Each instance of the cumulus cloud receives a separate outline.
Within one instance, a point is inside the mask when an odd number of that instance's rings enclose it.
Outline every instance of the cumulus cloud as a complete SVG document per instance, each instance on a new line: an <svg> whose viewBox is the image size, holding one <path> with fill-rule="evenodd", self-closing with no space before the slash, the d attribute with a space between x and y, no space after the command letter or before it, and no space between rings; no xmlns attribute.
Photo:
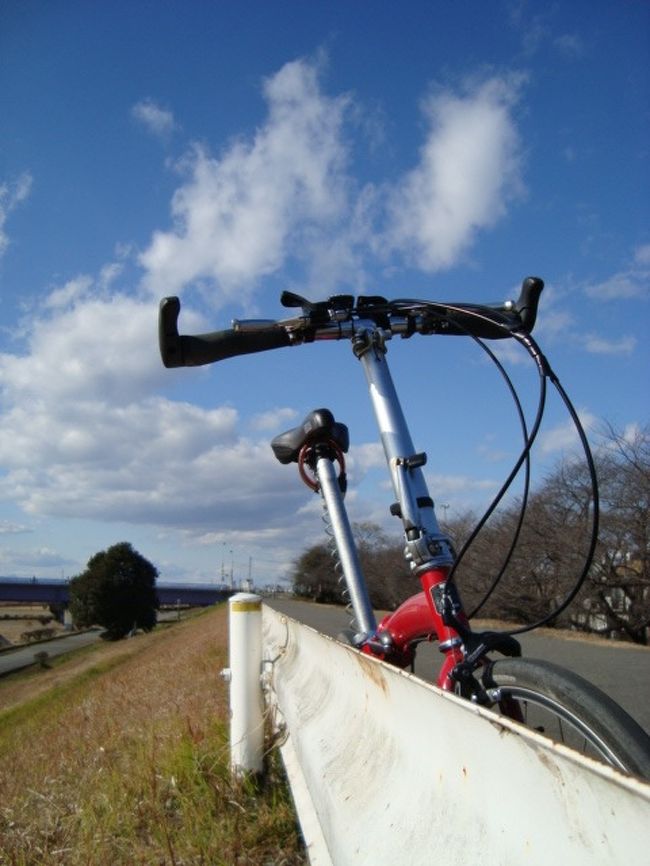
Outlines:
<svg viewBox="0 0 650 866"><path fill-rule="evenodd" d="M250 139L238 138L216 157L203 145L195 145L180 166L187 176L174 194L171 205L173 228L156 231L139 259L146 273L145 285L156 294L180 293L187 285L208 283L214 304L249 298L261 278L276 272L290 261L300 262L307 271L306 279L328 287L343 283L363 284L365 260L380 251L382 258L398 254L426 272L452 266L465 253L480 230L491 227L506 214L509 202L522 193L521 146L514 114L523 76L495 77L468 85L459 93L440 88L423 106L429 130L416 167L392 182L358 186L348 174L349 149L345 126L357 116L351 95L327 96L320 87L318 65L301 60L287 64L265 81L263 90L268 109L266 119Z"/></svg>
<svg viewBox="0 0 650 866"><path fill-rule="evenodd" d="M23 524L18 524L12 521L0 520L0 535L13 535L33 532L33 530Z"/></svg>
<svg viewBox="0 0 650 866"><path fill-rule="evenodd" d="M645 244L636 248L627 264L628 266L601 280L583 284L582 289L587 297L594 301L604 302L619 301L642 301L650 298L650 245ZM638 344L637 338L629 334L623 334L614 339L594 333L576 335L576 339L589 353L603 355L632 355Z"/></svg>
<svg viewBox="0 0 650 866"><path fill-rule="evenodd" d="M176 126L173 114L172 112L159 106L153 99L144 99L135 104L131 111L132 116L140 123L144 125L147 130L158 136L165 136L172 132Z"/></svg>
<svg viewBox="0 0 650 866"><path fill-rule="evenodd" d="M588 352L593 354L612 355L629 355L633 353L637 344L636 338L632 336L624 336L618 339L611 339L605 338L596 334L587 334L582 339L583 345Z"/></svg>
<svg viewBox="0 0 650 866"><path fill-rule="evenodd" d="M5 547L0 550L0 565L5 569L9 566L12 570L24 573L49 568L76 565L74 561L47 547L42 547L27 551L10 549Z"/></svg>
<svg viewBox="0 0 650 866"><path fill-rule="evenodd" d="M237 139L220 157L212 157L203 146L196 146L188 158L189 178L175 193L172 204L173 230L156 232L140 260L147 273L147 284L158 293L177 293L184 285L203 279L213 280L220 300L237 297L243 288L250 288L259 277L275 272L286 259L290 239L308 225L313 232L314 227L336 219L344 211L346 200L344 177L345 149L340 138L347 97L330 98L320 93L316 68L301 60L286 65L263 85L269 115L252 140Z"/></svg>
<svg viewBox="0 0 650 866"><path fill-rule="evenodd" d="M614 337L584 330L584 317L578 317L568 309L567 297L577 292L582 293L593 301L604 302L631 299L642 300L650 295L650 271L645 260L646 255L650 256L650 247L640 246L633 253L629 266L601 280L575 284L571 279L566 286L550 285L545 287L535 333L541 340L568 343L591 354L612 356L633 354L640 341L633 334L618 334ZM497 347L499 355L507 354L510 347Z"/></svg>
<svg viewBox="0 0 650 866"><path fill-rule="evenodd" d="M83 275L52 291L29 324L22 352L0 354L0 390L3 410L0 443L0 499L17 503L30 515L91 519L175 528L220 526L222 531L238 529L256 513L271 525L291 520L292 503L303 495L299 487L287 493L282 473L265 440L248 439L240 432L238 412L229 406L204 409L190 403L170 400L157 394L170 375L161 365L156 344L156 305L149 300L105 291L106 275L112 269L104 268L97 279Z"/></svg>
<svg viewBox="0 0 650 866"><path fill-rule="evenodd" d="M370 470L374 468L385 468L386 464L385 454L382 445L377 442L369 442L371 443L351 444L350 454L351 463L356 475L361 477Z"/></svg>
<svg viewBox="0 0 650 866"><path fill-rule="evenodd" d="M30 193L32 185L32 178L30 174L25 172L15 181L0 184L0 258L5 253L9 243L9 238L5 230L5 225L8 218L12 211L21 203L27 199Z"/></svg>
<svg viewBox="0 0 650 866"><path fill-rule="evenodd" d="M295 423L298 414L296 410L288 407L283 407L270 410L266 412L257 414L251 419L250 424L252 430L259 431L271 431L278 432L285 426L289 426Z"/></svg>
<svg viewBox="0 0 650 866"><path fill-rule="evenodd" d="M622 271L600 282L590 284L585 289L585 293L591 298L604 301L637 298L647 294L648 284L647 275L641 275L632 271Z"/></svg>
<svg viewBox="0 0 650 866"><path fill-rule="evenodd" d="M628 267L620 270L603 280L589 283L584 286L584 290L587 296L593 299L602 301L621 300L639 298L648 298L650 294L650 244L644 244L635 249Z"/></svg>
<svg viewBox="0 0 650 866"><path fill-rule="evenodd" d="M24 351L0 354L0 383L7 401L32 408L36 402L53 409L64 402L100 400L114 405L149 393L162 382L162 372L155 339L157 311L154 304L120 294L99 295L92 293L96 284L90 277L80 276L59 289L55 289L44 301L42 314L34 317L29 323Z"/></svg>
<svg viewBox="0 0 650 866"><path fill-rule="evenodd" d="M635 263L640 266L650 266L650 244L644 244L636 248L634 256Z"/></svg>
<svg viewBox="0 0 650 866"><path fill-rule="evenodd" d="M448 507L444 501L453 503L454 509L474 508L484 506L490 501L501 485L502 481L494 478L479 478L461 474L456 475L427 473L427 482L431 490L436 491L436 508L439 520L443 515L444 510Z"/></svg>
<svg viewBox="0 0 650 866"><path fill-rule="evenodd" d="M505 214L509 200L522 193L521 168L521 147L513 113L522 79L492 78L459 95L446 91L437 93L426 102L424 109L429 131L417 165L394 192L390 204L389 240L392 247L401 250L421 269L431 271L451 267L465 251L478 230L492 226Z"/></svg>
<svg viewBox="0 0 650 866"><path fill-rule="evenodd" d="M541 433L539 439L540 452L544 455L549 455L569 450L574 450L580 446L580 441L572 420L568 420ZM586 410L580 410L578 414L582 425L587 433L598 428L598 418Z"/></svg>
<svg viewBox="0 0 650 866"><path fill-rule="evenodd" d="M418 165L393 183L359 188L347 174L349 152L344 129L353 105L349 95L328 96L321 91L318 65L296 60L263 83L268 115L252 137L234 140L216 156L205 146L194 146L183 163L184 176L171 202L172 226L154 233L140 260L144 282L136 291L122 289L123 264L108 263L97 275L80 274L50 290L24 326L21 349L0 354L3 430L0 440L0 498L18 503L28 514L148 524L213 543L232 533L254 540L289 538L301 545L311 511L300 507L306 496L300 485L287 484L286 470L274 460L265 431L295 422L295 412L287 406L244 420L228 405L209 409L160 396L173 374L162 368L156 346L157 298L194 284L214 286L213 303L245 303L261 277L274 273L293 258L323 284L363 271L363 257L375 252L376 226L382 226L382 247L427 270L447 267L465 253L477 233L505 215L509 201L521 191L519 142L514 117L519 81L494 78L456 93L439 91L425 106L429 129ZM133 115L155 133L166 133L173 127L173 116L149 100L136 105ZM385 462L379 446L368 444L353 448L351 463L358 478ZM19 186L0 188L0 240L6 215L30 192L27 178ZM192 305L184 302L183 325L189 333L207 329Z"/></svg>

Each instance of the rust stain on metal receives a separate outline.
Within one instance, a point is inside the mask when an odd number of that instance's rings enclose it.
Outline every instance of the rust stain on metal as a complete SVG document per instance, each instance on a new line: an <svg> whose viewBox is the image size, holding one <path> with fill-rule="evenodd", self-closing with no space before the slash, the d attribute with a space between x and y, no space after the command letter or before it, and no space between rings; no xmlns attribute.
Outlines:
<svg viewBox="0 0 650 866"><path fill-rule="evenodd" d="M365 676L381 689L384 694L388 695L388 686L384 675L379 665L361 653L355 655Z"/></svg>

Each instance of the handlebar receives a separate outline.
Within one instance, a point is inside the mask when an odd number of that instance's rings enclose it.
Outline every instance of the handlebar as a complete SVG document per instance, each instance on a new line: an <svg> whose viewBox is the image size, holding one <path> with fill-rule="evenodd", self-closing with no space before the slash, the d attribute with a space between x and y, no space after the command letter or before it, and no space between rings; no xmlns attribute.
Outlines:
<svg viewBox="0 0 650 866"><path fill-rule="evenodd" d="M503 339L516 333L530 334L535 324L539 299L544 285L540 278L528 277L523 282L518 301L497 305L481 305L466 303L447 303L413 300L386 301L383 297L358 298L356 302L352 296L335 296L324 302L314 303L291 293L285 293L282 299L285 306L301 306L303 315L291 319L233 322L233 328L199 335L179 335L178 322L181 306L178 297L168 297L161 300L159 314L159 343L164 367L194 366L208 364L234 356L264 351L316 340L351 338L369 321L391 333L407 337L414 333L460 335L489 339Z"/></svg>
<svg viewBox="0 0 650 866"><path fill-rule="evenodd" d="M177 323L180 311L180 300L176 297L168 297L161 300L159 314L159 343L162 360L165 367L196 366L215 362L234 356L268 350L290 345L291 341L287 332L278 326L250 333L232 329L191 336L179 335Z"/></svg>

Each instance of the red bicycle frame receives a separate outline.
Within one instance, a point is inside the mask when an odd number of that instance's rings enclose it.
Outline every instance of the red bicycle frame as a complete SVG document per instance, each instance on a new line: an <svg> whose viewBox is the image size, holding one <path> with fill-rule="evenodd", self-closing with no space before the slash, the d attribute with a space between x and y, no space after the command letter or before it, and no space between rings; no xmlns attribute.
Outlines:
<svg viewBox="0 0 650 866"><path fill-rule="evenodd" d="M446 586L449 568L436 568L424 572L419 577L424 590L412 596L406 600L393 612L385 616L378 624L378 633L387 632L390 636L393 650L386 659L403 667L412 663L416 643L437 639L441 651L446 655L436 681L437 685L444 690L451 691L455 690L456 682L451 675L454 668L464 660L463 640L457 630L445 622L444 616L438 609L434 600L436 589ZM462 613L464 624L468 622ZM365 651L374 654L371 649Z"/></svg>

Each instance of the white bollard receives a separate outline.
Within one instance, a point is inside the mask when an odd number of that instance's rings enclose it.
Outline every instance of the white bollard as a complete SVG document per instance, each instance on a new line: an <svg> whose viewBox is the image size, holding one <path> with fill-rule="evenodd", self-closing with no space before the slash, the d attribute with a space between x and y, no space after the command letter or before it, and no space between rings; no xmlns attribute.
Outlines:
<svg viewBox="0 0 650 866"><path fill-rule="evenodd" d="M230 732L231 769L234 774L259 773L263 767L264 730L263 715L263 699L261 683L262 647L262 620L260 596L250 593L237 593L229 599L229 671L225 673L230 685L230 707L231 713Z"/></svg>

